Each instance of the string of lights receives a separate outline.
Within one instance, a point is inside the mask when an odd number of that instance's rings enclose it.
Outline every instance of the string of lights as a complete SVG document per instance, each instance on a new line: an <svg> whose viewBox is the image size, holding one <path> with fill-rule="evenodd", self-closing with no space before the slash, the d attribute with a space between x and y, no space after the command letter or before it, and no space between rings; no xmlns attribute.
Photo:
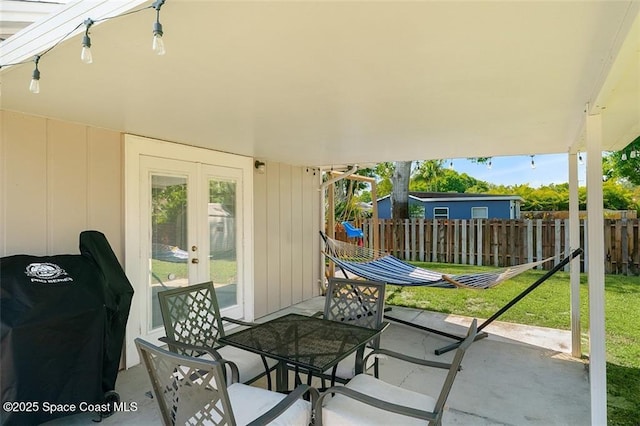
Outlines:
<svg viewBox="0 0 640 426"><path fill-rule="evenodd" d="M625 160L630 159L640 158L640 146L636 147L632 145L634 145L633 143L628 146L629 150L627 154L626 148L622 153L621 158L623 161L627 161Z"/></svg>
<svg viewBox="0 0 640 426"><path fill-rule="evenodd" d="M41 75L39 65L42 58L51 51L68 38L84 25L85 31L82 40L82 48L80 58L83 63L88 64L94 63L91 48L90 28L96 23L118 18L141 12L150 9L155 9L156 13L156 20L153 24L153 31L152 50L158 55L165 55L166 51L163 39L164 34L162 25L160 22L160 11L166 0L157 0L148 6L112 16L96 19L87 18L81 23L76 26L51 46L35 56L31 59L12 63L0 64L0 69L4 67L26 64L30 62L34 62L34 69L32 73L32 78L29 87L30 92L36 94L40 92L40 79Z"/></svg>

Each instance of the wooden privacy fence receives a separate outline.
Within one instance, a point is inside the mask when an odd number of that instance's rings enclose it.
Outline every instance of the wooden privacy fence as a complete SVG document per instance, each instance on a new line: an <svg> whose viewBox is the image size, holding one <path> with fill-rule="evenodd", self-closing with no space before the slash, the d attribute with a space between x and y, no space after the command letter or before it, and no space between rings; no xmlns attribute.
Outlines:
<svg viewBox="0 0 640 426"><path fill-rule="evenodd" d="M555 260L539 268L550 269L559 262L560 254L569 253L569 219L545 220L541 219L501 220L474 219L466 220L439 219L415 219L395 220L378 220L379 234L379 248L403 260L491 266L503 267L536 261L557 255ZM605 253L605 272L611 274L640 275L640 254L639 219L608 220L604 220ZM585 251L581 259L581 272L586 269L590 260L586 236L586 220L580 220L580 247ZM365 232L365 245L372 247L372 220L367 220L358 224ZM348 240L341 225L336 227L336 239Z"/></svg>

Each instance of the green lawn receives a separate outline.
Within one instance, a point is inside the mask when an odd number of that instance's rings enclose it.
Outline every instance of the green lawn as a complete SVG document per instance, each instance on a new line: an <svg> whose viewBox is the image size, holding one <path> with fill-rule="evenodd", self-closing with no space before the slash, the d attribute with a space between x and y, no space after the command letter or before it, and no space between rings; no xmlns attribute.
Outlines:
<svg viewBox="0 0 640 426"><path fill-rule="evenodd" d="M640 277L609 275L605 276L608 415L610 425L639 425L640 412ZM487 318L529 285L544 275L545 271L532 270L489 290L443 289L420 287L404 287L388 286L388 304L419 308L439 312ZM562 329L570 329L570 287L568 274L559 271L498 319L503 321ZM588 355L588 291L587 276L583 274L581 278L581 315L583 352ZM472 266L430 263L414 263L419 266L449 273L458 273L493 269Z"/></svg>
<svg viewBox="0 0 640 426"><path fill-rule="evenodd" d="M235 283L237 279L237 261L233 259L208 259L210 272L209 278L216 284L220 284ZM167 278L171 274L178 278L187 278L187 262L181 263L170 262L152 259L152 271L159 279L171 281ZM154 278L154 283L158 279Z"/></svg>

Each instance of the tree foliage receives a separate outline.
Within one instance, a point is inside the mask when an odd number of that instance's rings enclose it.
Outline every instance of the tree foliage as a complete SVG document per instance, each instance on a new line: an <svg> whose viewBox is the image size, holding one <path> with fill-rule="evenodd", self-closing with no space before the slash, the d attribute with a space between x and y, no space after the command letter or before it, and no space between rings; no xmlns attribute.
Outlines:
<svg viewBox="0 0 640 426"><path fill-rule="evenodd" d="M507 185L498 185L476 179L466 174L446 168L444 160L429 160L415 163L407 186L410 191L429 192L486 193L504 195L520 195L524 201L521 211L565 211L569 209L569 183L554 184L533 188L527 184ZM630 153L632 149L640 152L640 137L625 149L627 156L626 160L622 160L622 152L607 154L603 160L603 175L606 179L603 185L603 208L614 210L636 210L640 213L640 154L631 157ZM395 163L378 163L370 172L379 179L377 183L377 193L380 198L391 194L395 185L393 181L395 168ZM579 209L584 210L587 206L587 192L585 187L579 187L578 192ZM365 191L357 199L370 201L370 194ZM471 159L479 163L487 163L491 158Z"/></svg>
<svg viewBox="0 0 640 426"><path fill-rule="evenodd" d="M603 159L603 174L607 180L616 179L628 182L634 185L640 185L640 136L621 151L607 153Z"/></svg>

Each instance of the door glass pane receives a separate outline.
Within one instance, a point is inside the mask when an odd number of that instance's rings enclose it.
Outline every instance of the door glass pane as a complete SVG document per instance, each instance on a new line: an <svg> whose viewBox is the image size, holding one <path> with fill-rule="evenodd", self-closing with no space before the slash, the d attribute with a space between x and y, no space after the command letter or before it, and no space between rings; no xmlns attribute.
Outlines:
<svg viewBox="0 0 640 426"><path fill-rule="evenodd" d="M158 291L188 285L188 279L187 214L187 177L153 175L151 193L151 244L150 278L151 316L149 320L150 329L163 326L157 294Z"/></svg>
<svg viewBox="0 0 640 426"><path fill-rule="evenodd" d="M220 309L238 304L238 271L236 245L236 181L214 179L209 180L208 216L210 249L209 262L209 278L214 283Z"/></svg>

